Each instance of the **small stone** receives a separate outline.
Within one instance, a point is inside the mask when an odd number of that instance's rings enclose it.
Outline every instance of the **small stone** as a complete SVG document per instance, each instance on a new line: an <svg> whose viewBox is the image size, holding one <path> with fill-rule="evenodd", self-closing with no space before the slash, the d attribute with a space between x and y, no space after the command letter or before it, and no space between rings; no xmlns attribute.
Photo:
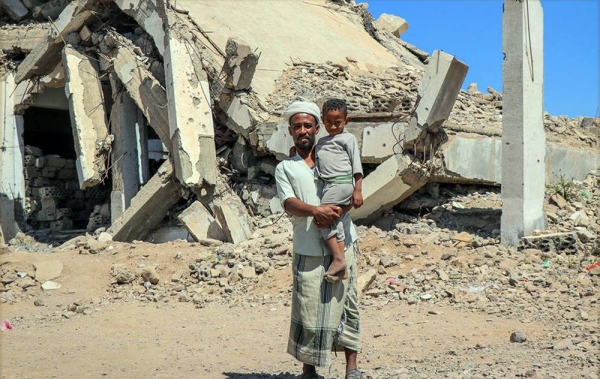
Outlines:
<svg viewBox="0 0 600 379"><path fill-rule="evenodd" d="M463 209L466 207L460 203L456 202L452 202L452 207L455 209Z"/></svg>
<svg viewBox="0 0 600 379"><path fill-rule="evenodd" d="M244 267L240 272L241 277L245 279L250 278L252 278L256 276L256 273L254 267Z"/></svg>
<svg viewBox="0 0 600 379"><path fill-rule="evenodd" d="M380 265L384 267L389 267L393 265L393 263L391 257L385 254L380 257Z"/></svg>
<svg viewBox="0 0 600 379"><path fill-rule="evenodd" d="M510 342L517 343L522 343L526 341L527 339L527 337L521 332L512 332L510 336Z"/></svg>
<svg viewBox="0 0 600 379"><path fill-rule="evenodd" d="M436 269L435 271L440 279L440 280L444 281L448 281L449 279L448 275L442 270L440 269Z"/></svg>
<svg viewBox="0 0 600 379"><path fill-rule="evenodd" d="M573 347L573 343L571 339L567 338L560 341L553 345L553 349L556 350L568 350L572 348Z"/></svg>
<svg viewBox="0 0 600 379"><path fill-rule="evenodd" d="M123 264L114 264L111 268L111 274L114 278L117 284L127 284L133 282L135 279L135 275Z"/></svg>
<svg viewBox="0 0 600 379"><path fill-rule="evenodd" d="M158 284L160 280L158 276L154 267L147 267L141 274L141 276L144 281L144 282L148 282L154 285Z"/></svg>
<svg viewBox="0 0 600 379"><path fill-rule="evenodd" d="M424 301L432 299L433 296L430 294L424 294L420 296L421 300L426 300Z"/></svg>
<svg viewBox="0 0 600 379"><path fill-rule="evenodd" d="M46 281L41 286L44 291L51 290L61 289L61 285L55 282L51 281Z"/></svg>
<svg viewBox="0 0 600 379"><path fill-rule="evenodd" d="M16 282L18 286L19 287L25 289L31 287L36 286L36 282L30 277L28 276L17 280Z"/></svg>
<svg viewBox="0 0 600 379"><path fill-rule="evenodd" d="M112 242L112 235L106 232L101 232L98 237L98 241L101 242Z"/></svg>
<svg viewBox="0 0 600 379"><path fill-rule="evenodd" d="M34 303L35 306L43 306L45 305L42 299L39 298L35 300Z"/></svg>

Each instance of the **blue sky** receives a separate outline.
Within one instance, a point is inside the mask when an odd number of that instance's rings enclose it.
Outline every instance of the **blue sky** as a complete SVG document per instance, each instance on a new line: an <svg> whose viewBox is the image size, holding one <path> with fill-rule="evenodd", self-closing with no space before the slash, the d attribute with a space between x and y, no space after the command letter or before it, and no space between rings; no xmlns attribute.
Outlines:
<svg viewBox="0 0 600 379"><path fill-rule="evenodd" d="M464 83L464 89L472 82L476 82L480 91L485 93L488 86L502 92L502 0L367 0L369 10L376 20L383 13L390 13L405 18L410 28L402 35L402 39L431 54L437 48L455 56L470 67ZM600 0L541 0L544 13L544 109L554 115L600 117L599 86L600 88L599 67Z"/></svg>

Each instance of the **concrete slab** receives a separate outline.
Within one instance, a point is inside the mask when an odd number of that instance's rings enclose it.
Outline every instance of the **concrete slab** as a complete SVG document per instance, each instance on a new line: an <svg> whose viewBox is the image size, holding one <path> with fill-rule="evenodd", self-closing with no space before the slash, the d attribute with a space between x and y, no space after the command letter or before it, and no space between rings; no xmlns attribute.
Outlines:
<svg viewBox="0 0 600 379"><path fill-rule="evenodd" d="M204 240L208 238L222 241L226 241L225 235L220 225L202 203L198 201L195 201L178 216L178 220L182 223L196 241Z"/></svg>
<svg viewBox="0 0 600 379"><path fill-rule="evenodd" d="M403 149L402 142L404 138L405 124L401 123L388 122L379 124L376 126L367 126L363 129L362 136L362 146L360 146L361 156L362 163L380 163L387 159L393 155L402 153Z"/></svg>
<svg viewBox="0 0 600 379"><path fill-rule="evenodd" d="M70 46L66 46L63 50L63 60L65 68L66 80L65 92L69 101L69 108L77 158L76 162L79 185L83 189L97 185L102 181L106 170L106 162L109 149L106 149L112 140L109 136L107 119L104 109L104 98L96 61L79 52Z"/></svg>
<svg viewBox="0 0 600 379"><path fill-rule="evenodd" d="M160 84L142 62L138 60L137 56L134 52L134 46L123 37L114 32L110 32L105 39L114 49L108 54L112 59L114 70L119 79L124 85L128 93L141 110L148 121L148 123L158 135L162 143L166 146L168 151L172 151L172 144L169 131L169 125L167 103L168 103L166 90Z"/></svg>
<svg viewBox="0 0 600 379"><path fill-rule="evenodd" d="M389 158L363 179L363 196L364 202L361 208L351 210L350 214L353 220L362 223L368 223L373 221L379 217L386 211L392 208L427 183L428 178L425 171L416 164L407 156L398 154Z"/></svg>
<svg viewBox="0 0 600 379"><path fill-rule="evenodd" d="M164 55L165 47L165 31L164 24L159 7L163 1L159 0L114 0L114 3L126 14L134 18L137 22L146 32L152 36L158 51L162 55Z"/></svg>
<svg viewBox="0 0 600 379"><path fill-rule="evenodd" d="M445 172L435 172L432 177L432 181L455 183L492 184L499 185L502 181L502 142L500 138L482 138L455 136L450 139L441 149L443 157ZM551 144L546 146L545 162L546 184L556 183L562 174L565 179L583 181L589 173L600 168L600 152L590 149L580 149Z"/></svg>
<svg viewBox="0 0 600 379"><path fill-rule="evenodd" d="M451 55L437 50L433 54L427 66L422 80L418 88L418 98L416 110L417 121L420 126L431 132L436 132L443 122L447 119L451 112L465 78L469 67Z"/></svg>
<svg viewBox="0 0 600 379"><path fill-rule="evenodd" d="M130 242L134 240L143 240L145 236L157 227L169 210L180 198L180 185L172 179L174 174L171 162L167 160L162 165L158 171L138 193L132 200L130 206L110 227L107 232L112 235L114 241Z"/></svg>
<svg viewBox="0 0 600 379"><path fill-rule="evenodd" d="M228 39L233 36L241 37L251 46L256 47L262 53L251 86L263 102L273 91L275 81L290 62L290 58L314 62L323 62L346 63L345 58L351 51L358 64L365 66L394 67L400 63L391 53L371 37L362 26L354 23L339 12L332 11L336 6L325 0L299 1L239 0L233 8L230 2L214 1L209 6L194 0L179 0L176 5L188 11L190 16L207 31L211 31L209 36L221 50L225 49Z"/></svg>
<svg viewBox="0 0 600 379"><path fill-rule="evenodd" d="M238 38L229 38L226 45L226 58L222 73L225 77L225 85L236 91L251 89L251 83L258 64L259 56L246 42Z"/></svg>
<svg viewBox="0 0 600 379"><path fill-rule="evenodd" d="M21 1L17 0L0 0L0 10L2 11L15 21L19 21L26 17L29 12L29 10L25 7Z"/></svg>
<svg viewBox="0 0 600 379"><path fill-rule="evenodd" d="M202 64L202 57L189 47L189 43L179 37L183 34L180 29L187 27L183 24L177 22L176 16L169 12L167 16L167 31L168 43L165 50L164 58L169 121L169 130L172 146L173 161L176 175L181 184L195 190L204 190L208 193L212 192L216 183L216 152L214 140L214 131L209 83Z"/></svg>
<svg viewBox="0 0 600 379"><path fill-rule="evenodd" d="M227 117L223 121L229 129L243 136L248 140L250 137L250 133L256 129L261 120L253 109L247 105L244 100L247 96L245 93L239 94L232 92L228 94L223 94L219 102L219 106L225 113Z"/></svg>
<svg viewBox="0 0 600 379"><path fill-rule="evenodd" d="M35 19L47 21L48 19L55 20L71 1L72 0L51 0L34 8L32 13Z"/></svg>
<svg viewBox="0 0 600 379"><path fill-rule="evenodd" d="M153 243L158 244L174 241L181 240L189 242L194 242L194 240L190 234L185 228L181 227L161 227L150 232L150 233L146 239L146 241Z"/></svg>
<svg viewBox="0 0 600 379"><path fill-rule="evenodd" d="M383 121L373 122L365 121L351 122L347 125L346 130L357 138L357 142L361 153L361 161L364 163L381 163L393 155L402 152L402 147L400 144L404 137L405 129L404 123L398 123L391 121ZM288 125L283 123L268 122L262 123L250 134L249 141L259 152L268 152L274 155L277 159L282 160L286 158L293 143L288 131ZM317 139L327 135L325 128L321 127L317 135Z"/></svg>
<svg viewBox="0 0 600 379"><path fill-rule="evenodd" d="M383 13L379 17L375 22L378 28L386 30L394 35L394 36L399 37L407 30L408 30L409 26L405 19L401 17L395 15Z"/></svg>
<svg viewBox="0 0 600 379"><path fill-rule="evenodd" d="M52 71L56 66L61 58L60 52L64 45L64 40L63 36L80 29L90 18L92 14L97 8L99 0L76 0L67 5L57 20L53 21L53 26L47 39L43 40L32 50L18 67L16 75L16 82L19 83L34 76L44 75Z"/></svg>
<svg viewBox="0 0 600 379"><path fill-rule="evenodd" d="M218 200L214 202L214 211L226 237L227 241L236 244L244 241L250 238L253 232L253 228L251 219L244 205L239 198L231 197L226 197L228 198Z"/></svg>

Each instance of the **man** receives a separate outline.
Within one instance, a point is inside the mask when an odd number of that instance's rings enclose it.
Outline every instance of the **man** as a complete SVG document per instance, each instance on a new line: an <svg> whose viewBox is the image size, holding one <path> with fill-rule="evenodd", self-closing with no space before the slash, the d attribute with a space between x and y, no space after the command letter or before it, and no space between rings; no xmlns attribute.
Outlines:
<svg viewBox="0 0 600 379"><path fill-rule="evenodd" d="M331 351L333 346L343 346L346 359L346 379L363 379L356 362L359 346L359 322L356 274L357 235L349 215L337 205L319 205L314 153L315 137L319 130L320 111L317 105L311 102L293 102L283 114L289 125L288 130L293 139L296 150L296 155L278 164L275 175L279 197L286 211L292 215L293 231L293 286L291 324L287 352L303 363L302 379L320 378L316 372L316 366L322 367L331 365ZM349 278L333 283L326 282L323 278L331 262L331 257L314 221L321 226L329 226L341 216L343 221L346 236L345 245L345 256L348 264Z"/></svg>

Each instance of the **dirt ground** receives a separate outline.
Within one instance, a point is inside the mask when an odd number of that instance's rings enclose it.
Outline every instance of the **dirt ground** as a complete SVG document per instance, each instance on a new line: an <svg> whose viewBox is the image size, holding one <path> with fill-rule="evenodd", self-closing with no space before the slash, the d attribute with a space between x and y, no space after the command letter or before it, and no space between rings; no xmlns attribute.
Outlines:
<svg viewBox="0 0 600 379"><path fill-rule="evenodd" d="M173 291L162 298L143 297L146 292L140 281L122 285L112 284L111 267L115 262L139 269L148 265L156 266L158 275L165 280L189 271L188 265L209 249L196 243L173 242L157 245L142 242L132 244L114 243L95 255L81 248L48 253L10 252L1 255L1 268L31 274L34 261L61 261L63 268L60 277L54 280L62 285L59 290L43 291L37 285L13 294L9 302L5 291L0 318L11 322L14 329L1 332L1 378L177 378L189 376L199 378L270 378L289 379L301 372L301 366L285 353L290 310L289 293L291 278L289 265L275 265L246 286L229 291L209 291L201 306L179 299ZM557 330L558 325L508 313L478 312L467 306L445 302L421 302L410 304L405 300L370 294L361 299L362 348L358 363L367 378L455 378L511 377L598 378L597 345L587 344L561 351L551 347L566 331ZM361 274L370 268L371 255L386 251L399 256L406 253L405 247L369 232L362 237ZM440 260L443 254L455 249L431 246L427 254L388 269L388 273L377 278L397 277ZM319 371L325 378L343 378L344 354L338 354L331 367ZM528 340L524 343L510 343L510 334L515 331L525 332ZM85 311L68 312L79 304ZM597 307L587 311L592 315L598 311ZM578 363L574 366L573 353Z"/></svg>

